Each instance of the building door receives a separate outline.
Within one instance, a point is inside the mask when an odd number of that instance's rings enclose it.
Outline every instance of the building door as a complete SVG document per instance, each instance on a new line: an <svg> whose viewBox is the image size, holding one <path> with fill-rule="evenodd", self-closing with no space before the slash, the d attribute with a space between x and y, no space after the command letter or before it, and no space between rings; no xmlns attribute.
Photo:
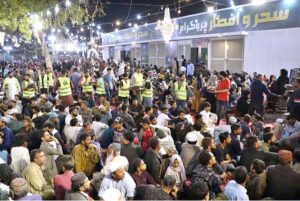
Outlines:
<svg viewBox="0 0 300 201"><path fill-rule="evenodd" d="M233 73L237 72L239 73L243 71L243 49L244 51L243 39L227 39L225 40L212 40L211 43L211 60L210 64L211 70L222 71L228 70Z"/></svg>

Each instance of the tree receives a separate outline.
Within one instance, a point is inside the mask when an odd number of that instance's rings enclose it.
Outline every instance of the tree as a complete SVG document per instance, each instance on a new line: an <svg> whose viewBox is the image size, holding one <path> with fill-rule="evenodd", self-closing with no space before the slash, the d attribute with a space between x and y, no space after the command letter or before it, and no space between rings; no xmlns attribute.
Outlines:
<svg viewBox="0 0 300 201"><path fill-rule="evenodd" d="M27 41L31 40L33 36L37 39L42 48L43 55L45 58L47 68L52 68L52 64L51 59L45 39L45 35L44 33L52 28L59 28L63 26L79 26L94 20L96 17L105 15L104 10L104 3L100 0L82 0L68 1L73 4L67 6L65 0L0 0L0 25L6 33L13 34L19 34ZM42 23L43 27L36 28L33 26L37 23ZM55 12L55 7L59 7L59 12Z"/></svg>

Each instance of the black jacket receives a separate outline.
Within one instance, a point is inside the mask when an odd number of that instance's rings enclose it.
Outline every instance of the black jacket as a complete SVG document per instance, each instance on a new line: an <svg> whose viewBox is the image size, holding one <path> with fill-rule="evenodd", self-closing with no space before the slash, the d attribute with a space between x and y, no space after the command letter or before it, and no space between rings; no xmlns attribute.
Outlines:
<svg viewBox="0 0 300 201"><path fill-rule="evenodd" d="M266 172L267 174L267 183L266 196L273 198L271 199L282 200L299 200L300 198L300 184L299 186L300 178L300 173L296 172L291 166L287 165L275 165L277 166L272 166L268 168Z"/></svg>
<svg viewBox="0 0 300 201"><path fill-rule="evenodd" d="M250 167L254 159L259 159L265 162L267 167L268 166L273 165L278 163L279 161L278 155L277 153L267 152L261 151L254 148L246 148L242 151L240 161L240 165L242 165L246 167L248 171L250 171Z"/></svg>
<svg viewBox="0 0 300 201"><path fill-rule="evenodd" d="M146 153L145 152L144 158L144 162L145 162L147 166L147 170L149 173L154 179L156 183L161 184L162 180L162 174L163 168L162 157L158 154L153 151L150 147Z"/></svg>

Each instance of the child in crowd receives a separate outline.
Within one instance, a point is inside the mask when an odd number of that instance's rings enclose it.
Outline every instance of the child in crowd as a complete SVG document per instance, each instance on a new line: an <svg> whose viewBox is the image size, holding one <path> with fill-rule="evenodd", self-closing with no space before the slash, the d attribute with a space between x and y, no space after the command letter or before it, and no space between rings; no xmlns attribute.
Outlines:
<svg viewBox="0 0 300 201"><path fill-rule="evenodd" d="M156 183L153 177L146 171L147 167L147 166L142 159L138 158L136 158L133 162L132 167L131 167L134 173L131 175L137 186L143 185L144 184L148 185L149 184L156 185Z"/></svg>
<svg viewBox="0 0 300 201"><path fill-rule="evenodd" d="M176 179L176 184L179 189L182 189L184 183L186 179L186 174L185 169L182 162L181 158L178 154L174 154L171 158L171 161L169 166L165 174L165 176L171 175L175 177Z"/></svg>
<svg viewBox="0 0 300 201"><path fill-rule="evenodd" d="M212 135L214 134L215 124L216 126L217 120L218 118L216 114L212 113L211 112L211 104L208 102L204 102L202 105L202 111L199 113L202 115L202 119L206 126L206 132L210 133Z"/></svg>

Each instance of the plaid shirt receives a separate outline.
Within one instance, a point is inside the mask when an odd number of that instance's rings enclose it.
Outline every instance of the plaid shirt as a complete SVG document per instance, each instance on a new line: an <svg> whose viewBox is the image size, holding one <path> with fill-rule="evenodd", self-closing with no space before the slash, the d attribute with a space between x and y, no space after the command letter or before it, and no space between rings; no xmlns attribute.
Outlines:
<svg viewBox="0 0 300 201"><path fill-rule="evenodd" d="M213 169L207 167L200 164L193 170L192 175L192 179L191 177L192 183L194 183L200 181L207 183L210 191L210 196L216 195L220 192L221 192L220 186L221 184L221 180L219 176L213 170Z"/></svg>

